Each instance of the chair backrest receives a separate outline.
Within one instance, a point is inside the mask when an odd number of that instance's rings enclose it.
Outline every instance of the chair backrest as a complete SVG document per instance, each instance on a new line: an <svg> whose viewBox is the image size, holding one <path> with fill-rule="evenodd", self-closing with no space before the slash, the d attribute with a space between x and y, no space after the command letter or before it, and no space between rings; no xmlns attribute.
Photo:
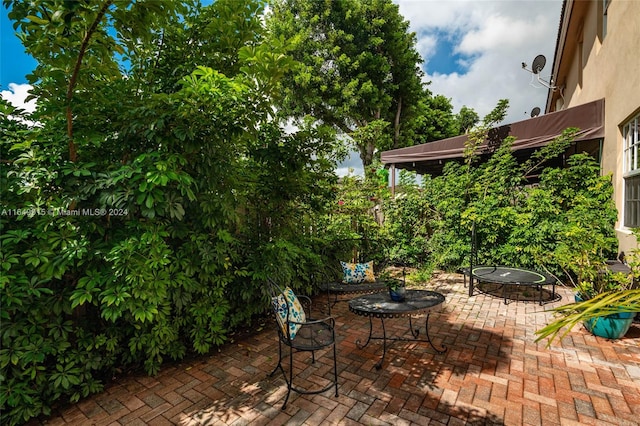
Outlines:
<svg viewBox="0 0 640 426"><path fill-rule="evenodd" d="M287 287L283 289L269 279L269 289L271 306L279 326L278 330L282 337L288 340L294 339L301 326L302 323L306 322L306 315L301 303L291 288Z"/></svg>

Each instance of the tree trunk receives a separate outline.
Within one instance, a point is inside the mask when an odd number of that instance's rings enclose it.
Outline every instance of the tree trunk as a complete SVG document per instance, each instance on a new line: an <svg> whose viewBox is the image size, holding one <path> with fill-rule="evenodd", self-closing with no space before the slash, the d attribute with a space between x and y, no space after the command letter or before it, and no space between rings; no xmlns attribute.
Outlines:
<svg viewBox="0 0 640 426"><path fill-rule="evenodd" d="M82 42L76 63L67 88L66 99L67 106L66 107L67 135L69 140L68 145L70 161L75 162L77 161L77 147L74 140L73 133L73 116L71 106L73 95L83 58L88 48L89 42L97 28L99 23L102 19L114 0L107 0L102 6L95 19L85 36Z"/></svg>
<svg viewBox="0 0 640 426"><path fill-rule="evenodd" d="M371 142L367 142L364 146L359 146L359 154L362 161L365 174L366 177L368 172L367 170L372 163L375 149L375 143Z"/></svg>
<svg viewBox="0 0 640 426"><path fill-rule="evenodd" d="M398 104L394 122L394 127L393 148L395 149L399 147L400 122L402 106L402 97L400 97L398 101Z"/></svg>

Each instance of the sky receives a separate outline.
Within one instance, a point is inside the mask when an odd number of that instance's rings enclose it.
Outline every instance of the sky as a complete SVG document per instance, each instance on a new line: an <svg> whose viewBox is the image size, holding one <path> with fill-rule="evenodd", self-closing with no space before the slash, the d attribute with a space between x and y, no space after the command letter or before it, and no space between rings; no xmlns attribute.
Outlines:
<svg viewBox="0 0 640 426"><path fill-rule="evenodd" d="M32 102L28 105L24 103L30 87L27 83L26 75L32 71L36 65L36 61L31 57L25 53L24 48L16 36L12 26L12 22L8 18L6 9L0 5L0 90L2 98L7 99L16 106L32 111L35 107L35 102Z"/></svg>
<svg viewBox="0 0 640 426"><path fill-rule="evenodd" d="M542 54L547 58L547 64L540 74L544 77L550 73L559 25L562 0L394 0L405 19L410 22L410 30L417 34L417 49L424 60L423 69L431 92L449 98L456 114L463 105L474 109L482 118L494 108L500 99L509 99L510 106L505 123L511 123L529 118L532 108L538 107L544 110L548 90L532 82L532 75L521 68L522 61L530 66L535 56ZM21 107L29 89L25 76L35 67L35 61L26 54L15 34L7 15L7 10L2 6L0 25L0 96ZM361 162L357 154L352 154L351 158L339 166L338 175L345 175L351 167L355 174L362 174Z"/></svg>

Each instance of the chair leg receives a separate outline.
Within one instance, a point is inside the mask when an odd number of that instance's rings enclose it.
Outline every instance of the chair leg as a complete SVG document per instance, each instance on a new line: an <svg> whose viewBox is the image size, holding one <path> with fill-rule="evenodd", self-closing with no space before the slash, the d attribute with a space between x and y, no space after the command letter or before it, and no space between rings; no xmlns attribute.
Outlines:
<svg viewBox="0 0 640 426"><path fill-rule="evenodd" d="M293 380L293 355L294 351L293 347L289 346L289 363L288 374L284 369L282 365L283 353L281 343L279 339L279 356L278 363L270 375L271 376L279 369L282 373L287 386L287 394L284 400L281 410L285 410L292 390L298 393L305 394L318 394L327 391L333 387L331 383L321 389L313 390L306 390L294 387ZM333 386L335 389L335 396L338 397L338 384L337 361L337 351L336 344L334 341L333 348L333 353L334 375ZM312 355L312 362L315 362L315 351L311 351Z"/></svg>
<svg viewBox="0 0 640 426"><path fill-rule="evenodd" d="M289 379L287 383L287 394L281 409L282 410L284 411L286 409L286 405L290 396L291 390L293 386L293 348L289 346Z"/></svg>
<svg viewBox="0 0 640 426"><path fill-rule="evenodd" d="M279 357L278 362L274 369L269 375L271 378L279 368L282 370L281 362L282 360L282 348L280 340L278 338L279 348Z"/></svg>
<svg viewBox="0 0 640 426"><path fill-rule="evenodd" d="M336 347L337 345L334 340L333 348L333 352L334 372L334 376L335 392L335 396L338 397L338 381L337 366L337 362Z"/></svg>

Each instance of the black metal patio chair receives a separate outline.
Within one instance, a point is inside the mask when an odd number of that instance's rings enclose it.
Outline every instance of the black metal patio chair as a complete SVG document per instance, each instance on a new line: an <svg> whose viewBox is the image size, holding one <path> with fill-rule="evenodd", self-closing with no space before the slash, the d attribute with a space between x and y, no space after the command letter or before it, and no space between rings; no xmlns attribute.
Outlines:
<svg viewBox="0 0 640 426"><path fill-rule="evenodd" d="M288 389L282 408L284 411L292 390L301 394L320 394L335 386L335 396L338 396L336 345L335 340L335 320L331 316L321 319L313 319L311 311L311 299L305 296L298 296L288 287L283 289L269 279L270 302L278 324L279 362L269 376L273 376L278 369L282 372ZM332 346L333 358L333 381L320 389L303 389L293 385L294 376L293 359L295 352L311 352L311 363L315 363L315 352ZM288 372L286 372L282 364L284 355L283 350L283 344L289 348L289 359ZM307 306L307 311L305 311L300 300Z"/></svg>

